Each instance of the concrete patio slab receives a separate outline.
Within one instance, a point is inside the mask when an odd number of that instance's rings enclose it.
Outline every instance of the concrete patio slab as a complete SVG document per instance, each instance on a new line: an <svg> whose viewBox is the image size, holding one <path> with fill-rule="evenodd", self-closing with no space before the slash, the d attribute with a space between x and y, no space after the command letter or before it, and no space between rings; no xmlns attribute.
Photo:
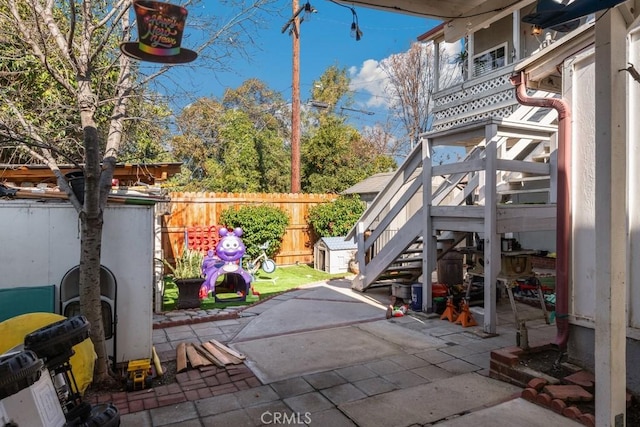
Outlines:
<svg viewBox="0 0 640 427"><path fill-rule="evenodd" d="M355 302L363 302L374 305L381 309L386 310L387 301L389 297L385 296L382 301L378 294L367 294L351 290L351 281L337 280L324 283L315 284L304 288L308 292L302 293L298 293L295 297L302 298L328 300L346 301Z"/></svg>
<svg viewBox="0 0 640 427"><path fill-rule="evenodd" d="M491 426L500 426L537 427L541 426L550 427L575 427L582 426L582 424L544 408L527 401L521 398L517 398L494 406L476 411L469 414L439 423L438 426L446 427Z"/></svg>
<svg viewBox="0 0 640 427"><path fill-rule="evenodd" d="M268 310L262 313L239 332L235 338L235 342L252 339L312 330L320 327L325 328L339 326L384 318L384 310L374 305L354 303L358 300L342 301L313 300L296 298L279 303L276 310Z"/></svg>
<svg viewBox="0 0 640 427"><path fill-rule="evenodd" d="M319 330L271 337L231 343L231 347L247 355L246 363L261 381L266 384L291 378L343 367L355 365L391 355L397 354L401 351L397 345L385 341L372 334L351 326Z"/></svg>
<svg viewBox="0 0 640 427"><path fill-rule="evenodd" d="M388 342L394 343L403 349L409 352L421 352L427 350L445 347L446 343L444 340L407 328L395 323L391 320L383 320L357 325L358 328L374 335Z"/></svg>
<svg viewBox="0 0 640 427"><path fill-rule="evenodd" d="M422 425L428 423L432 423L460 413L505 400L521 392L520 388L473 373L443 379L430 383L393 391L340 405L339 409L358 425L367 427L410 426L416 424ZM504 424L495 422L488 425L521 425L519 424Z"/></svg>

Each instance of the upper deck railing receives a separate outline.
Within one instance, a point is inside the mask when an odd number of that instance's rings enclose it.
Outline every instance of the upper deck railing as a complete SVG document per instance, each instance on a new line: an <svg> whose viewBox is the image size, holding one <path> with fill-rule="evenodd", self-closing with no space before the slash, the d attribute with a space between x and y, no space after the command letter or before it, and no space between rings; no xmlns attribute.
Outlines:
<svg viewBox="0 0 640 427"><path fill-rule="evenodd" d="M461 83L447 88L435 94L433 111L434 119L432 131L446 130L458 126L493 117L498 118L509 117L519 105L515 97L515 90L509 79L513 73L515 64L511 64L481 76L472 78Z"/></svg>

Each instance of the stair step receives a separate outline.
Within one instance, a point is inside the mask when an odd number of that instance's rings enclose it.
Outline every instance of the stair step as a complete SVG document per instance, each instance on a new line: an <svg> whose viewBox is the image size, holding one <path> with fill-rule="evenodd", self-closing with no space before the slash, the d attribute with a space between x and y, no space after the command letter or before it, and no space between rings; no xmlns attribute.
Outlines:
<svg viewBox="0 0 640 427"><path fill-rule="evenodd" d="M543 188L539 189L519 190L504 190L498 191L498 194L505 195L525 194L538 193L546 193L550 191L550 189L548 188Z"/></svg>
<svg viewBox="0 0 640 427"><path fill-rule="evenodd" d="M551 179L549 178L551 177L542 175L543 176L532 176L517 178L510 178L506 181L509 183L533 182L542 181L547 181Z"/></svg>
<svg viewBox="0 0 640 427"><path fill-rule="evenodd" d="M420 248L409 248L404 251L403 254L407 254L422 253L423 250L420 246Z"/></svg>
<svg viewBox="0 0 640 427"><path fill-rule="evenodd" d="M422 257L420 256L414 257L416 256L412 257L404 257L406 258L401 257L395 260L392 264L405 263L421 263L422 261Z"/></svg>
<svg viewBox="0 0 640 427"><path fill-rule="evenodd" d="M418 265L410 266L412 265L393 265L387 268L385 271L392 271L396 272L409 271L413 271L422 270L422 264Z"/></svg>

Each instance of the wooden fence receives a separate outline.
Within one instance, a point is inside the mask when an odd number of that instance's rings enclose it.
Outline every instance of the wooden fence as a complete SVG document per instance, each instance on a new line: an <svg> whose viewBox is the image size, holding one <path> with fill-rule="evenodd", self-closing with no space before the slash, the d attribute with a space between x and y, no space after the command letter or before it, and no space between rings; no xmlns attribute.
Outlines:
<svg viewBox="0 0 640 427"><path fill-rule="evenodd" d="M162 229L162 246L165 259L171 261L182 252L185 242L185 230L190 227L200 227L207 228L213 225L219 225L220 213L229 208L235 208L246 205L264 204L276 207L286 212L289 218L289 225L286 230L280 250L274 258L278 265L289 265L297 263L313 263L313 244L306 218L309 208L318 204L335 200L338 196L334 194L288 194L244 193L193 193L175 192L169 194L171 200L170 205L170 213L163 216Z"/></svg>

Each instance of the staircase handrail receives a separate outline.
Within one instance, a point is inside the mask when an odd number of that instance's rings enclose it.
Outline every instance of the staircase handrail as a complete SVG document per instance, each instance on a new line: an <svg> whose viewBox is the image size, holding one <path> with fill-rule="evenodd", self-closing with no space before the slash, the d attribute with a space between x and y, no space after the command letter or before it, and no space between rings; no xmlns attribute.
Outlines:
<svg viewBox="0 0 640 427"><path fill-rule="evenodd" d="M368 229L385 208L387 208L402 186L406 184L408 180L412 178L416 169L422 164L422 144L418 142L403 163L396 171L386 186L376 196L369 207L368 207L348 233L345 239L348 240L354 238L357 232L358 224L361 224L365 231Z"/></svg>

